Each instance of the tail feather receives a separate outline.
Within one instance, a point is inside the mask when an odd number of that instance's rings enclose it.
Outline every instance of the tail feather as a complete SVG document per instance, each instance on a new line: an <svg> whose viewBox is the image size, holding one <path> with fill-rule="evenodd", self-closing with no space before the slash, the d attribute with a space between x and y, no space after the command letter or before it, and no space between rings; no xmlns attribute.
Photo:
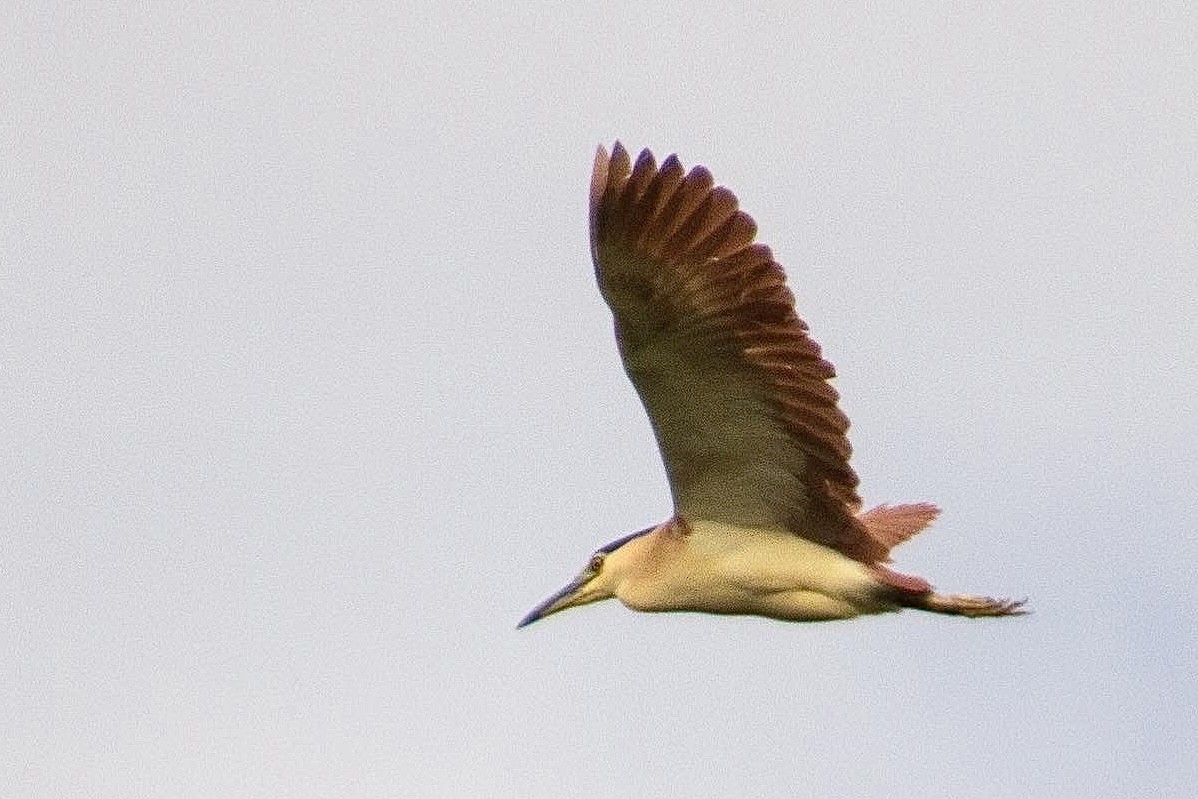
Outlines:
<svg viewBox="0 0 1198 799"><path fill-rule="evenodd" d="M899 573L879 563L873 563L868 565L890 601L904 607L916 608L937 613L970 617L986 617L1020 615L1030 612L1024 609L1025 600L998 599L981 596L944 594L936 593L928 581L920 577ZM926 528L939 514L939 508L929 503L915 503L892 506L881 504L858 515L858 519L873 538L889 550Z"/></svg>
<svg viewBox="0 0 1198 799"><path fill-rule="evenodd" d="M858 515L859 521L863 523L871 537L889 549L905 541L928 526L941 513L937 506L927 503L916 503L892 506L881 504Z"/></svg>

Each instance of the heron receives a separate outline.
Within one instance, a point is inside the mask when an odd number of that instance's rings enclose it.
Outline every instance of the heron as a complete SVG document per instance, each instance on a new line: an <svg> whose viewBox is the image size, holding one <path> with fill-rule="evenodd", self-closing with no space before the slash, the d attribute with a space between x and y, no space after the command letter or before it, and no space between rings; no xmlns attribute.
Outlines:
<svg viewBox="0 0 1198 799"><path fill-rule="evenodd" d="M968 617L1014 616L1023 612L1024 601L937 592L927 580L890 569L890 550L933 522L940 510L930 503L880 505L864 511L838 393L828 382L836 374L798 315L784 273L767 246L756 241L756 222L739 208L737 197L700 165L686 171L675 154L658 163L647 148L634 160L618 140L609 155L601 145L595 155L590 191L590 250L600 291L611 310L622 363L648 414L668 478L674 513L666 522L623 536L595 551L574 579L523 617L518 628L566 609L614 597L633 610L757 615L787 621L838 620L908 608Z"/></svg>

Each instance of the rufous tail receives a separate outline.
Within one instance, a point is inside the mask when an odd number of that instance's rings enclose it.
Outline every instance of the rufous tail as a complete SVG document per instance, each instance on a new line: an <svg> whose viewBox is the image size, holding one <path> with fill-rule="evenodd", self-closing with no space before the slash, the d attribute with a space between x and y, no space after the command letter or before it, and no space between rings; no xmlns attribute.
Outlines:
<svg viewBox="0 0 1198 799"><path fill-rule="evenodd" d="M929 503L913 503L893 506L882 504L858 514L858 519L865 527L871 537L883 545L889 550L906 540L926 527L937 517L940 511L936 506Z"/></svg>

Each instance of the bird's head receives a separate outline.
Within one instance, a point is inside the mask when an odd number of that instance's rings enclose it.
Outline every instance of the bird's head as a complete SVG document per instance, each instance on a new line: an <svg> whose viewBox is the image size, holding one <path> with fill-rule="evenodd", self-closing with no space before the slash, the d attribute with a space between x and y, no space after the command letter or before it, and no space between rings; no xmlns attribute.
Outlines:
<svg viewBox="0 0 1198 799"><path fill-rule="evenodd" d="M651 527L623 537L599 549L591 555L586 565L570 583L529 612L518 624L518 628L565 609L613 597L618 587L638 557L635 548L624 545L656 529Z"/></svg>

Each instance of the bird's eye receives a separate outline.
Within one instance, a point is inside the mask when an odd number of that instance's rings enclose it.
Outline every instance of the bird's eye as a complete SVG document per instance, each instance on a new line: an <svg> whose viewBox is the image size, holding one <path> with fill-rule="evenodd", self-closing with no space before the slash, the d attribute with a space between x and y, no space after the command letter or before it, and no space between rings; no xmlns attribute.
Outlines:
<svg viewBox="0 0 1198 799"><path fill-rule="evenodd" d="M599 572L603 563L603 557L600 555L596 555L591 558L586 570L593 573Z"/></svg>

